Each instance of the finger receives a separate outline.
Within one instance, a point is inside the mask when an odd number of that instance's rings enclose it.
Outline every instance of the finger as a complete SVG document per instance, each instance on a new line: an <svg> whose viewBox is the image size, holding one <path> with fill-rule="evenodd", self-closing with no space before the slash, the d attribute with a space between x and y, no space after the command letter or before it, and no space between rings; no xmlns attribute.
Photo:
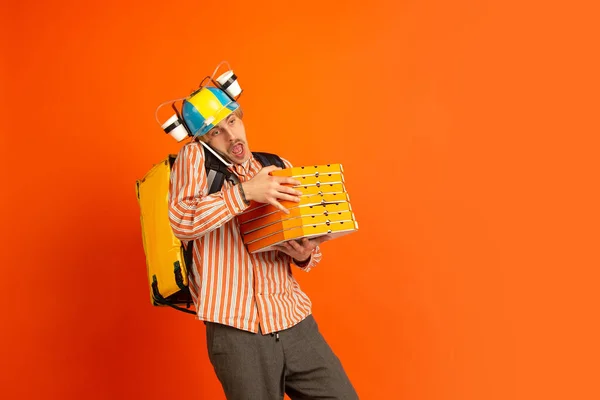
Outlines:
<svg viewBox="0 0 600 400"><path fill-rule="evenodd" d="M288 242L285 242L278 245L277 246L278 249L282 252L290 256L293 256L294 252L294 250L286 243Z"/></svg>
<svg viewBox="0 0 600 400"><path fill-rule="evenodd" d="M282 168L272 165L270 166L268 166L261 169L261 173L263 171L268 174L275 170L279 170Z"/></svg>
<svg viewBox="0 0 600 400"><path fill-rule="evenodd" d="M294 240L287 242L293 249L301 254L305 252L306 251L304 247Z"/></svg>
<svg viewBox="0 0 600 400"><path fill-rule="evenodd" d="M293 189L293 188L286 186L280 186L277 190L281 193L286 193L291 195L300 196L303 194L301 191Z"/></svg>
<svg viewBox="0 0 600 400"><path fill-rule="evenodd" d="M311 251L314 250L315 246L316 248L318 244L313 243L312 241L307 238L303 238L302 241L302 246L307 249Z"/></svg>
<svg viewBox="0 0 600 400"><path fill-rule="evenodd" d="M287 177L274 177L279 184L287 184L297 186L301 185L301 183L300 181L293 178Z"/></svg>
<svg viewBox="0 0 600 400"><path fill-rule="evenodd" d="M322 238L320 243L321 243L334 239L334 236L330 234L328 234L323 237Z"/></svg>
<svg viewBox="0 0 600 400"><path fill-rule="evenodd" d="M283 200L285 200L293 202L300 202L300 198L298 196L294 196L278 192L277 192L275 196L276 199L280 201Z"/></svg>
<svg viewBox="0 0 600 400"><path fill-rule="evenodd" d="M276 200L271 198L272 199L267 199L267 202L286 214L289 214L290 212L287 208L282 205Z"/></svg>
<svg viewBox="0 0 600 400"><path fill-rule="evenodd" d="M295 244L299 247L295 248L296 250L301 252L304 253L310 253L317 246L311 242L308 238L303 238L295 241Z"/></svg>

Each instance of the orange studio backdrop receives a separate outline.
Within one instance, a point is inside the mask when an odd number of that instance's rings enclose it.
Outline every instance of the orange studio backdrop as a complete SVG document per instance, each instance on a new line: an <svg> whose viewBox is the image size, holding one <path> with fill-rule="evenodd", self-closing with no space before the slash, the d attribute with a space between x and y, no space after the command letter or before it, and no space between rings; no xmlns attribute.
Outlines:
<svg viewBox="0 0 600 400"><path fill-rule="evenodd" d="M0 397L7 399L224 399L223 393L207 358L203 324L182 313L150 307L135 183L155 163L182 146L163 133L153 117L156 106L165 101L187 95L224 59L230 63L245 91L240 99L251 149L278 153L296 165L343 164L346 184L360 230L323 245L324 262L309 273L294 272L311 298L320 328L340 358L362 399L465 400L597 399L599 346L599 217L598 7L594 2L446 1L189 1L22 1L3 4L1 16L0 100L2 168L1 222L3 315L0 336Z"/></svg>

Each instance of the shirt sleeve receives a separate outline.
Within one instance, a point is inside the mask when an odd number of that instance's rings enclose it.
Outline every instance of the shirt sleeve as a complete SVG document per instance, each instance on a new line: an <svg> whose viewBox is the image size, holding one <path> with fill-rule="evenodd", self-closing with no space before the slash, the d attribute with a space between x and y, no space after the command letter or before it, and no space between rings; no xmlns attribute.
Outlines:
<svg viewBox="0 0 600 400"><path fill-rule="evenodd" d="M320 262L322 258L322 254L318 245L312 252L308 260L303 263L297 263L296 260L292 259L291 264L296 266L306 272L308 272Z"/></svg>
<svg viewBox="0 0 600 400"><path fill-rule="evenodd" d="M241 195L239 185L234 185L230 187L224 187L221 191L208 195L207 177L204 164L204 153L201 144L194 142L188 144L181 149L172 168L169 186L169 217L171 226L176 237L181 240L192 240L201 237L225 224L248 207Z"/></svg>
<svg viewBox="0 0 600 400"><path fill-rule="evenodd" d="M301 269L306 272L308 272L320 262L322 258L322 254L318 245L312 252L308 260L302 263L297 262L292 258L290 256L290 264L295 266ZM287 168L293 168L292 164L286 159L282 158L282 160Z"/></svg>

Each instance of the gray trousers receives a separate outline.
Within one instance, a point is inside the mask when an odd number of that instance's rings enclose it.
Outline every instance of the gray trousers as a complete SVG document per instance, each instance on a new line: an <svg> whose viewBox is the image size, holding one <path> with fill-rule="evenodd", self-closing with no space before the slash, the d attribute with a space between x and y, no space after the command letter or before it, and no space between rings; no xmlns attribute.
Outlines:
<svg viewBox="0 0 600 400"><path fill-rule="evenodd" d="M209 357L228 400L282 400L285 392L292 400L311 399L341 399L346 400L359 399L340 362L322 336L313 317L310 315L298 324L277 334L256 334L219 324L206 322L207 343Z"/></svg>

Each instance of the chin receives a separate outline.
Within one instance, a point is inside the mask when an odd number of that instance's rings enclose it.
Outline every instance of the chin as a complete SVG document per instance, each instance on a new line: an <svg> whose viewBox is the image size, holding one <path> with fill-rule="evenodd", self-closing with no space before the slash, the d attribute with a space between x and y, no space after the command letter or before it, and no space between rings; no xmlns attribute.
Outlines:
<svg viewBox="0 0 600 400"><path fill-rule="evenodd" d="M250 158L249 155L244 154L243 158L232 156L230 158L231 161L236 164L242 164L248 160Z"/></svg>

